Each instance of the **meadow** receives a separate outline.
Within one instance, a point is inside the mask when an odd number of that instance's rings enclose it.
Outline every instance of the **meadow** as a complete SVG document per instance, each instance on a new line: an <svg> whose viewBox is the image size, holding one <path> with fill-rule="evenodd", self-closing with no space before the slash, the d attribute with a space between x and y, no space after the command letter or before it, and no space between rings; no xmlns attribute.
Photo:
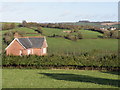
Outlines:
<svg viewBox="0 0 120 90"><path fill-rule="evenodd" d="M48 48L48 52L51 53L70 52L74 52L78 53L84 51L100 50L101 51L117 51L118 49L118 39L105 39L98 37L101 36L101 37L104 35L98 32L85 30L78 30L82 33L83 39L80 39L76 41L72 41L64 38L62 37L49 37L47 36L52 36L53 34L63 36L67 34L68 33L64 33L63 31L67 31L67 29L63 29L49 28L42 28L43 32L43 35L46 36L47 42L49 47ZM3 36L4 34L4 33L12 31L22 31L26 33L24 36L41 36L41 34L40 34L36 31L34 30L36 29L32 29L24 27L19 27L21 28L10 29L12 30L6 30L2 31ZM4 46L3 46L4 48L6 47Z"/></svg>
<svg viewBox="0 0 120 90"><path fill-rule="evenodd" d="M90 52L96 50L99 52L102 52L100 51L105 52L110 51L117 52L118 48L118 40L116 39L82 39L77 41L73 41L61 38L47 38L47 42L49 46L48 48L48 52L53 53L59 53L57 54L64 52L72 52L77 53L86 52Z"/></svg>
<svg viewBox="0 0 120 90"><path fill-rule="evenodd" d="M3 71L2 76L3 74L2 82L3 88L119 88L118 83L120 83L120 80L118 78L118 73L114 72L100 71L95 70L91 71L87 70L71 70L55 69L51 70L39 69L3 69Z"/></svg>
<svg viewBox="0 0 120 90"><path fill-rule="evenodd" d="M24 27L19 27L21 28L16 27L16 28L8 30L3 30L2 33L3 34L7 33L5 32L15 31L19 31L27 33L38 33L36 32L32 29L31 29Z"/></svg>
<svg viewBox="0 0 120 90"><path fill-rule="evenodd" d="M10 69L4 68L2 71L2 77L3 75L2 82L3 88L119 88L118 83L120 82L118 78L118 72L105 71L91 70L83 70L55 69L11 69L8 67ZM95 61L94 54L96 57L98 53L98 55L103 55L103 59L103 61L101 61L107 65L110 63L107 61L114 62L112 59L112 55L110 58L111 60L107 60L111 54L108 53L117 53L118 49L118 39L106 39L100 38L104 35L98 32L85 30L79 30L84 38L76 41L69 40L64 38L63 36L67 34L62 31L67 31L67 29L46 28L45 28L42 28L43 31L43 35L46 36L47 41L48 45L48 56L49 60L48 61L47 57L43 57L43 59L40 57L32 56L28 58L26 57L6 57L6 61L2 62L5 63L18 64L22 63L23 64L28 63L28 67L31 62L36 62L31 64L43 64L45 63L44 62L49 64L49 61L52 60L51 62L55 65L59 63L61 65L61 59L58 58L57 55L65 55L63 54L71 55L68 53L72 53L73 57L75 58L74 55L79 55L84 52L85 53L89 52L89 53L88 56L83 56L84 60L79 58L82 63L83 61L83 67L86 62L86 65L89 64L90 59L88 60L89 55L94 55L90 57L97 65L97 58ZM15 29L5 30L0 32L3 36L6 32L15 31L20 31L25 32L24 36L40 36L41 34L36 31L36 28L16 27ZM67 64L75 63L76 59L71 59ZM51 57L51 59L49 58L49 54L53 54L57 56L53 56L54 58ZM55 35L53 34L58 35L63 37L49 37ZM61 56L60 58L64 58L64 59L62 63L67 61L69 60L65 60L67 58L65 58ZM36 60L40 61L40 59L43 63L35 63L37 62ZM3 45L3 49L7 46L4 42ZM104 59L105 54L109 56L107 57ZM14 58L18 58L17 61L12 59ZM99 59L98 61L102 60L102 59ZM102 65L101 63L99 64Z"/></svg>

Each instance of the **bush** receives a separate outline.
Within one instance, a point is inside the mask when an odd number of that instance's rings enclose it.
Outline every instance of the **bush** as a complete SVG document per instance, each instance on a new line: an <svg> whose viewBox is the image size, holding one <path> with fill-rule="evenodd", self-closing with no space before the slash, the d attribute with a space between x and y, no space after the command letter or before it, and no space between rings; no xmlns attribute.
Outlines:
<svg viewBox="0 0 120 90"><path fill-rule="evenodd" d="M111 31L111 38L117 39L118 37L119 39L118 31Z"/></svg>
<svg viewBox="0 0 120 90"><path fill-rule="evenodd" d="M23 57L19 56L9 56L3 55L3 59L2 62L3 66L24 66L28 67L26 66L32 66L30 67L34 66L36 67L49 66L57 66L55 67L60 66L84 66L88 67L86 66L90 67L88 66L93 67L120 67L119 63L118 62L118 58L117 54L112 54L101 56L94 55L90 54L87 53L87 56L84 52L84 54L82 54L78 56L71 55L69 56L63 55L65 56L60 55L56 55L40 56L21 56Z"/></svg>
<svg viewBox="0 0 120 90"><path fill-rule="evenodd" d="M14 38L14 34L17 33L19 37L20 36L22 36L26 33L22 31L9 31L11 32L6 32L4 35L3 39L6 44L8 45Z"/></svg>
<svg viewBox="0 0 120 90"><path fill-rule="evenodd" d="M43 34L43 32L42 27L36 27L38 28L34 31L38 31L36 32Z"/></svg>
<svg viewBox="0 0 120 90"><path fill-rule="evenodd" d="M2 30L6 30L13 29L16 27L15 23L3 23L2 26Z"/></svg>
<svg viewBox="0 0 120 90"><path fill-rule="evenodd" d="M78 37L77 35L78 39L82 39L83 38L81 33L79 31L78 33Z"/></svg>
<svg viewBox="0 0 120 90"><path fill-rule="evenodd" d="M104 38L110 38L111 36L111 35L110 31L105 31L103 35Z"/></svg>
<svg viewBox="0 0 120 90"><path fill-rule="evenodd" d="M78 33L70 33L63 37L65 38L73 41L77 41L78 39L82 39L82 35L79 31Z"/></svg>
<svg viewBox="0 0 120 90"><path fill-rule="evenodd" d="M7 32L6 34L5 32L3 39L4 41L7 45L13 40L14 36L13 32Z"/></svg>

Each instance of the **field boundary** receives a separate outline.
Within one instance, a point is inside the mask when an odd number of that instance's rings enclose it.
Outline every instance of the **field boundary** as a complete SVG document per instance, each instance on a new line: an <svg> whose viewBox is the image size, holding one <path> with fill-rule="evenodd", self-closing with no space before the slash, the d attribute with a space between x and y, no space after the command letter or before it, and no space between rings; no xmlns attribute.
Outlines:
<svg viewBox="0 0 120 90"><path fill-rule="evenodd" d="M9 66L7 65L6 67L4 64L2 68L5 69L62 69L75 70L97 70L102 71L100 70L114 71L120 72L120 67L104 67L90 66L78 66L74 65L64 66L52 66L54 65L50 66L29 66L25 65L15 66Z"/></svg>

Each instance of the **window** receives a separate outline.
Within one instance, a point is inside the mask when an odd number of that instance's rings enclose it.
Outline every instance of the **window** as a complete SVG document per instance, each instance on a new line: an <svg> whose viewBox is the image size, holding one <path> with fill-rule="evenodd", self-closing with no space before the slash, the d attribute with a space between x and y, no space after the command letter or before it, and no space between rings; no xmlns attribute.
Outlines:
<svg viewBox="0 0 120 90"><path fill-rule="evenodd" d="M47 53L46 52L46 48L43 48L43 54Z"/></svg>
<svg viewBox="0 0 120 90"><path fill-rule="evenodd" d="M28 55L30 55L31 51L32 50L27 50Z"/></svg>
<svg viewBox="0 0 120 90"><path fill-rule="evenodd" d="M21 49L19 55L22 56L22 52Z"/></svg>

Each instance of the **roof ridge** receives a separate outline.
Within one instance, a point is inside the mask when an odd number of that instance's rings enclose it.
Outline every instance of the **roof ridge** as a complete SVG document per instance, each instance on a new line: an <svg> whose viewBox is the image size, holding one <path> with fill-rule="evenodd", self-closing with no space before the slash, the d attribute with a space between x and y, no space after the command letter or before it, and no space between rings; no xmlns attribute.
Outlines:
<svg viewBox="0 0 120 90"><path fill-rule="evenodd" d="M41 38L45 38L45 36L27 36L23 37L16 37L19 38L38 38L36 37Z"/></svg>

